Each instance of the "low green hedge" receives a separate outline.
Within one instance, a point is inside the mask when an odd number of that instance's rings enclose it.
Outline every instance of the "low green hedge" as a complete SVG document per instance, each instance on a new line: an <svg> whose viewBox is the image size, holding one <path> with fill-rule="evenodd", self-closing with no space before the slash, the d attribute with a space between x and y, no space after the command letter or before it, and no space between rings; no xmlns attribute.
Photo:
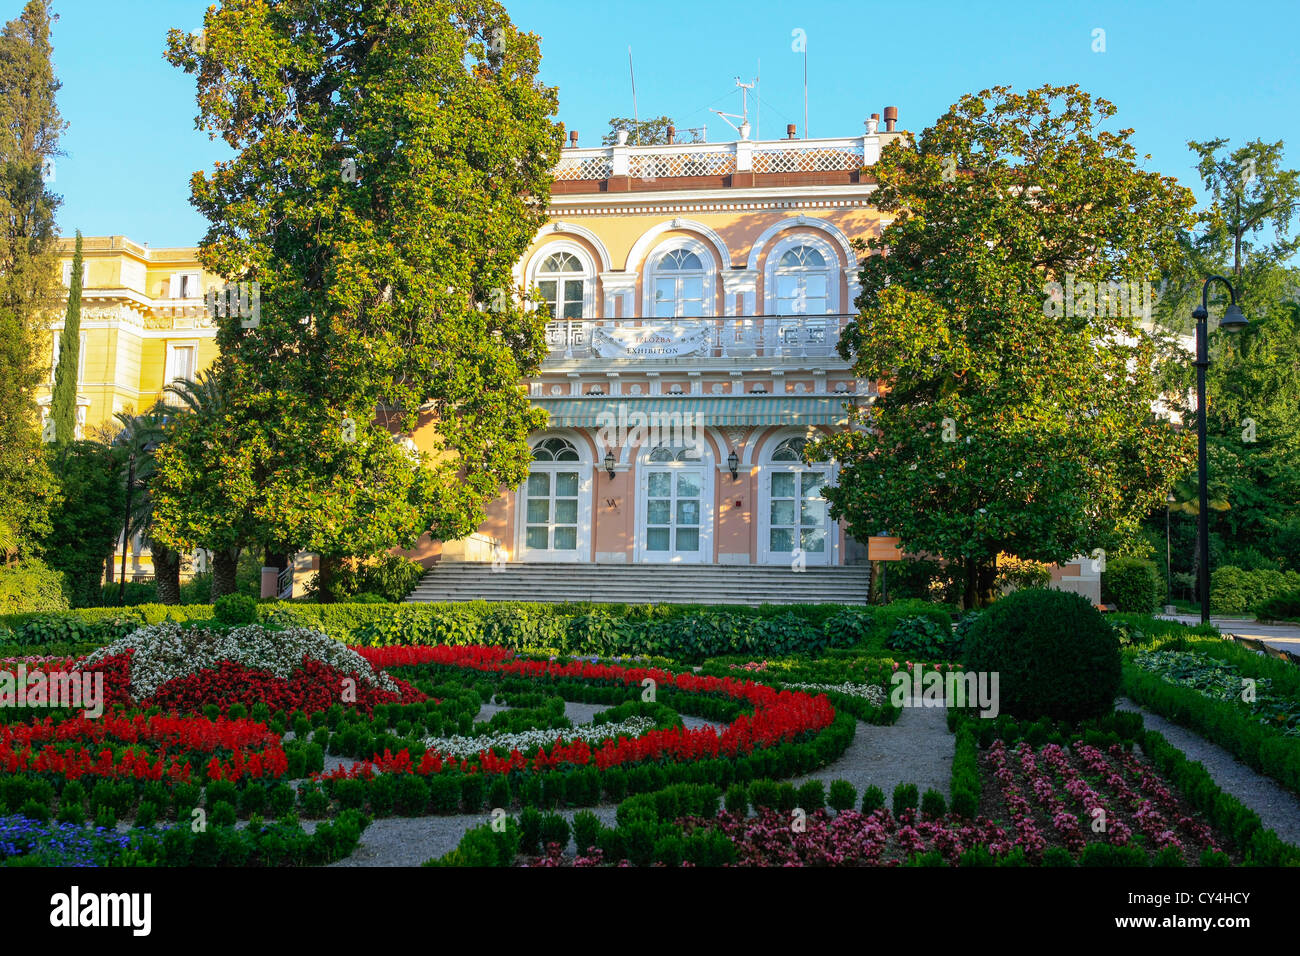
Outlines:
<svg viewBox="0 0 1300 956"><path fill-rule="evenodd" d="M1268 599L1300 590L1300 572L1294 571L1285 572L1267 569L1247 570L1231 566L1224 566L1213 569L1211 585L1211 608L1213 612L1223 614L1244 614L1257 611Z"/></svg>
<svg viewBox="0 0 1300 956"><path fill-rule="evenodd" d="M1231 703L1210 698L1192 688L1175 685L1126 661L1123 666L1123 685L1125 694L1136 702L1172 721L1190 729L1233 754L1244 763L1294 791L1300 792L1300 737L1283 736Z"/></svg>
<svg viewBox="0 0 1300 956"><path fill-rule="evenodd" d="M1270 596L1259 602L1255 609L1257 616L1260 620L1288 620L1295 621L1300 620L1300 590L1294 590Z"/></svg>

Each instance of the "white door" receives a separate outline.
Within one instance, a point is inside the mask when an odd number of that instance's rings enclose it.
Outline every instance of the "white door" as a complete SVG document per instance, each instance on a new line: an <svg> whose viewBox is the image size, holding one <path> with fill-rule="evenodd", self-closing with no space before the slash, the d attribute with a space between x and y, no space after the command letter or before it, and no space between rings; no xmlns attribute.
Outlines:
<svg viewBox="0 0 1300 956"><path fill-rule="evenodd" d="M655 563L696 563L709 561L707 549L711 548L706 498L706 473L704 468L679 465L659 467L650 465L643 472L643 506L640 517L640 550L643 561Z"/></svg>
<svg viewBox="0 0 1300 956"><path fill-rule="evenodd" d="M831 563L832 542L830 538L829 504L820 494L828 479L823 471L798 467L777 467L766 475L767 509L764 548L768 564L791 564L800 550L807 565L825 565Z"/></svg>

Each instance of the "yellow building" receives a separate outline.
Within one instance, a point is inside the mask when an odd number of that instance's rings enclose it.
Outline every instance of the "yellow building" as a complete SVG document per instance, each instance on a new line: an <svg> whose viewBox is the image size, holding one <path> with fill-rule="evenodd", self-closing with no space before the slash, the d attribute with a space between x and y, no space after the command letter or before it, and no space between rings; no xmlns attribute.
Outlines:
<svg viewBox="0 0 1300 956"><path fill-rule="evenodd" d="M190 377L217 358L216 327L203 307L203 289L219 285L220 280L200 268L196 248L152 249L121 236L83 238L83 286L80 324L81 336L77 382L78 438L93 433L101 426L114 427L117 412L144 412L160 398L167 383ZM43 419L48 413L64 320L61 309L44 342L50 372L38 396ZM63 285L70 284L74 240L60 240Z"/></svg>

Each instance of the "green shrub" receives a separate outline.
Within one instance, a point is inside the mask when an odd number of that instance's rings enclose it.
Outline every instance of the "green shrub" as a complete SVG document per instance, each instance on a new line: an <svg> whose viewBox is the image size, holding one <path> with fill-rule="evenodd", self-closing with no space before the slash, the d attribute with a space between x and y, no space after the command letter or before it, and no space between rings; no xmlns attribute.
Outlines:
<svg viewBox="0 0 1300 956"><path fill-rule="evenodd" d="M835 780L830 784L828 800L829 805L838 812L850 810L855 807L857 800L857 791L850 782L843 780Z"/></svg>
<svg viewBox="0 0 1300 956"><path fill-rule="evenodd" d="M898 784L893 791L892 804L892 813L897 817L907 810L916 810L919 803L919 790L916 784Z"/></svg>
<svg viewBox="0 0 1300 956"><path fill-rule="evenodd" d="M1001 712L1031 721L1043 717L1073 722L1110 713L1121 683L1121 659L1118 638L1101 613L1080 595L1054 590L1022 590L994 603L969 630L964 657L969 670L999 674L999 705Z"/></svg>
<svg viewBox="0 0 1300 956"><path fill-rule="evenodd" d="M957 728L952 769L951 796L951 809L955 815L970 819L975 817L979 807L981 787L978 763L978 746L975 734L969 723L964 723Z"/></svg>
<svg viewBox="0 0 1300 956"><path fill-rule="evenodd" d="M724 804L727 812L735 815L744 816L748 811L748 796L744 786L738 783L730 786L726 792Z"/></svg>
<svg viewBox="0 0 1300 956"><path fill-rule="evenodd" d="M549 813L542 816L540 824L540 836L542 847L545 848L552 844L557 844L562 848L567 848L570 838L570 827L568 821L562 816L557 813Z"/></svg>
<svg viewBox="0 0 1300 956"><path fill-rule="evenodd" d="M885 796L882 789L875 785L870 785L863 794L862 807L862 813L869 815L885 806Z"/></svg>
<svg viewBox="0 0 1300 956"><path fill-rule="evenodd" d="M1144 613L1152 611L1160 601L1164 588L1155 564L1148 560L1135 557L1119 556L1107 559L1106 566L1101 576L1102 603L1115 605L1119 611Z"/></svg>
<svg viewBox="0 0 1300 956"><path fill-rule="evenodd" d="M542 814L534 807L529 806L524 808L519 817L520 837L519 851L526 855L535 856L540 852L542 832Z"/></svg>
<svg viewBox="0 0 1300 956"><path fill-rule="evenodd" d="M1255 608L1256 615L1261 620L1300 620L1300 590L1296 590L1272 595L1258 602Z"/></svg>
<svg viewBox="0 0 1300 956"><path fill-rule="evenodd" d="M797 792L798 806L809 814L826 806L826 795L824 785L821 780L810 780L798 787Z"/></svg>
<svg viewBox="0 0 1300 956"><path fill-rule="evenodd" d="M242 594L235 593L226 595L217 599L212 606L215 619L220 623L231 626L240 626L255 623L257 619L257 602L252 598Z"/></svg>
<svg viewBox="0 0 1300 956"><path fill-rule="evenodd" d="M602 824L599 818L589 810L583 810L576 813L573 818L572 827L576 850L578 854L585 854L592 848L596 846Z"/></svg>
<svg viewBox="0 0 1300 956"><path fill-rule="evenodd" d="M945 660L957 658L962 650L962 643L955 635L950 622L940 625L930 616L916 616L902 619L898 623L886 642L887 647L912 657L930 660Z"/></svg>
<svg viewBox="0 0 1300 956"><path fill-rule="evenodd" d="M920 805L921 815L927 819L938 819L944 816L947 808L945 800L941 793L931 788L926 790L921 798Z"/></svg>
<svg viewBox="0 0 1300 956"><path fill-rule="evenodd" d="M1211 608L1214 613L1239 615L1255 611L1270 598L1300 590L1300 572L1292 571L1285 572L1267 569L1249 571L1229 565L1223 565L1213 569L1211 584Z"/></svg>
<svg viewBox="0 0 1300 956"><path fill-rule="evenodd" d="M0 565L0 615L66 610L69 606L64 573L51 568L39 559L29 558L10 565Z"/></svg>

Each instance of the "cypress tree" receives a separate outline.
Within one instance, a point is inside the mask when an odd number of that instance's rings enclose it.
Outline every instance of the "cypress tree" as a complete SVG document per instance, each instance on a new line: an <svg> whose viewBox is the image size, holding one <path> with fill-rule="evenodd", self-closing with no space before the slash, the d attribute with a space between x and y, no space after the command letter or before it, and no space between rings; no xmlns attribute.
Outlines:
<svg viewBox="0 0 1300 956"><path fill-rule="evenodd" d="M48 511L57 494L41 447L35 393L46 367L38 357L38 347L46 343L37 332L48 327L49 310L56 306L59 280L54 213L60 201L46 185L46 163L59 153L59 137L64 127L54 99L60 85L54 75L49 31L51 18L48 0L29 0L20 17L7 23L0 33L0 523L8 527L14 550L20 557L36 553L50 528Z"/></svg>
<svg viewBox="0 0 1300 956"><path fill-rule="evenodd" d="M60 338L59 361L56 368L50 415L54 422L55 440L62 445L75 439L77 378L80 348L80 310L82 286L82 237L79 229L76 233L75 246L64 326Z"/></svg>

